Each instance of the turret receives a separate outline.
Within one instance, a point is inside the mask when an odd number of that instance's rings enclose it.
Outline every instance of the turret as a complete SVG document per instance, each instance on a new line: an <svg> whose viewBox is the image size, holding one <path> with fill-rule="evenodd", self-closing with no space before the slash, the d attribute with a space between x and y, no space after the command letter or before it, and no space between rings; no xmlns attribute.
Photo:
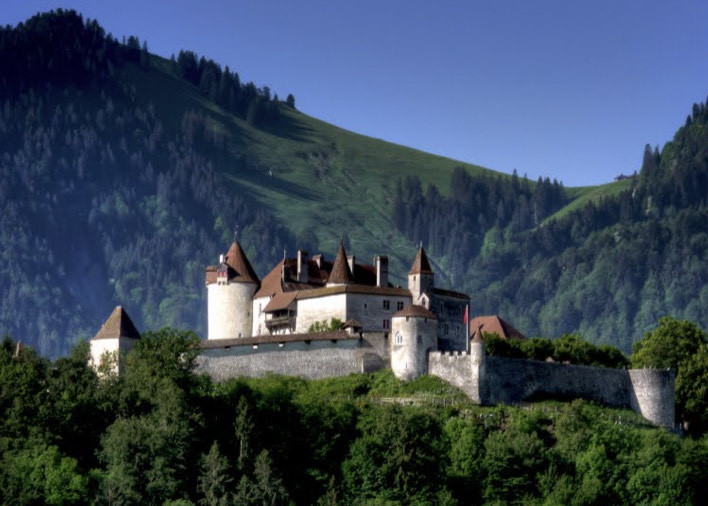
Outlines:
<svg viewBox="0 0 708 506"><path fill-rule="evenodd" d="M122 371L125 355L134 348L141 336L127 313L121 306L117 306L94 337L90 341L90 364L94 369L99 370L111 374L118 374Z"/></svg>
<svg viewBox="0 0 708 506"><path fill-rule="evenodd" d="M332 286L343 285L353 283L354 277L353 279L352 271L349 266L348 258L343 245L340 241L340 246L327 282L327 286Z"/></svg>
<svg viewBox="0 0 708 506"><path fill-rule="evenodd" d="M432 297L434 286L434 273L427 258L425 251L421 245L416 255L414 262L408 275L408 288L412 295L412 300L413 304L421 304L425 305L421 299L421 295L427 294L428 300Z"/></svg>
<svg viewBox="0 0 708 506"><path fill-rule="evenodd" d="M393 315L392 320L390 345L391 349L391 367L396 377L403 380L412 380L428 372L428 352L437 348L437 317L430 310L418 305L411 305Z"/></svg>
<svg viewBox="0 0 708 506"><path fill-rule="evenodd" d="M220 264L215 267L208 267L206 271L206 282L208 294L208 339L230 339L246 337L251 337L252 329L252 298L259 286L259 280L239 243L235 241L224 257L220 257Z"/></svg>

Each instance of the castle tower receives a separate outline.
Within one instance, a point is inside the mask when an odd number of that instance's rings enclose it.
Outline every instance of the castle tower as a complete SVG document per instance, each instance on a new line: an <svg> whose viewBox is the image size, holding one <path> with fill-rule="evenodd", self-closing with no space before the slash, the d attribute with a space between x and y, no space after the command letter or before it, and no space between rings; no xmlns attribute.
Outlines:
<svg viewBox="0 0 708 506"><path fill-rule="evenodd" d="M206 268L206 282L208 294L208 339L231 339L245 337L251 337L252 329L252 298L259 286L259 280L243 251L239 243L235 240L225 256L221 256L219 266Z"/></svg>
<svg viewBox="0 0 708 506"><path fill-rule="evenodd" d="M347 255L342 242L340 242L340 246L327 282L327 286L333 286L353 283L354 278L350 268Z"/></svg>
<svg viewBox="0 0 708 506"><path fill-rule="evenodd" d="M412 380L428 372L428 352L437 348L437 316L424 307L417 305L411 305L396 313L392 317L390 346L391 350L391 367L396 377L403 380Z"/></svg>
<svg viewBox="0 0 708 506"><path fill-rule="evenodd" d="M484 380L486 369L485 363L486 359L486 355L485 344L482 337L482 328L485 324L480 324L474 332L469 345L470 353L470 383L471 387L468 394L475 402L484 403L485 399L484 386Z"/></svg>
<svg viewBox="0 0 708 506"><path fill-rule="evenodd" d="M413 304L424 305L429 310L429 301L433 294L434 282L434 273L427 258L425 251L421 245L416 255L414 262L408 275L408 288L412 295L412 300ZM427 298L420 299L423 294L427 294Z"/></svg>
<svg viewBox="0 0 708 506"><path fill-rule="evenodd" d="M108 373L119 374L122 369L122 362L126 354L134 348L141 336L127 313L121 306L117 306L94 337L90 341L90 365L96 370L105 365Z"/></svg>

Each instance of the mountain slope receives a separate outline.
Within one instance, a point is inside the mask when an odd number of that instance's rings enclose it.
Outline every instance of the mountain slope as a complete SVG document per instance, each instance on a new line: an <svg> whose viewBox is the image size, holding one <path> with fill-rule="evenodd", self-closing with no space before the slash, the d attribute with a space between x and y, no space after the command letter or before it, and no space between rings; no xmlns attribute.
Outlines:
<svg viewBox="0 0 708 506"><path fill-rule="evenodd" d="M206 307L203 272L237 235L261 277L283 254L299 248L333 254L340 238L362 262L381 252L390 255L392 282L402 283L419 240L428 248L440 285L466 290L473 296L472 313L502 313L527 334L555 337L564 332L582 331L587 338L625 348L669 310L707 325L705 255L701 252L704 203L689 188L706 193L702 169L685 170L708 144L701 136L701 111L687 128L691 142L670 144L671 156L651 153L639 178L596 187L567 189L553 180L530 181L349 132L296 111L293 96L282 102L267 89L241 82L237 73L185 51L172 61L149 54L135 37L122 44L72 11L38 15L16 28L0 28L0 285L0 331L35 345L45 355L59 356L77 339L91 336L115 304L125 305L141 330L169 325L192 328L204 336ZM671 179L661 175L678 174L683 186L669 190Z"/></svg>

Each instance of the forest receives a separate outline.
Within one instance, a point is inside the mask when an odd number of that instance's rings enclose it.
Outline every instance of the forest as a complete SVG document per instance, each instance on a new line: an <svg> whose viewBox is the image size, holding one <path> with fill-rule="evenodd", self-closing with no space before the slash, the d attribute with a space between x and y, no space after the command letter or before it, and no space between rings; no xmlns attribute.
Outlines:
<svg viewBox="0 0 708 506"><path fill-rule="evenodd" d="M629 360L637 367L646 362L678 368L677 389L683 417L700 405L700 412L683 436L648 425L637 413L603 407L581 400L562 402L550 400L514 407L481 407L468 402L465 395L437 378L424 376L410 383L400 383L390 371L314 381L272 375L259 379L238 378L217 384L195 371L198 337L192 332L167 328L143 334L135 349L124 358L121 376L109 373L110 361L97 373L87 365L88 343L78 343L69 355L52 362L6 337L0 345L0 487L5 503L41 504L360 505L563 504L705 504L705 483L708 464L707 414L708 346L705 332L691 322L663 319L658 328L639 342ZM565 351L589 349L575 340L568 340ZM391 399L415 401L402 406Z"/></svg>
<svg viewBox="0 0 708 506"><path fill-rule="evenodd" d="M421 241L471 297L471 303L482 314L502 314L529 335L552 337L576 331L593 342L611 344L626 352L664 314L708 324L708 131L708 106L697 103L683 126L661 151L646 145L641 170L627 190L555 217L555 212L564 206L566 198L560 183L539 179L533 188L527 179L514 174L510 181L498 176L472 176L460 168L453 173L448 197L431 185L424 190L415 175L397 182L393 215L396 226L413 241Z"/></svg>

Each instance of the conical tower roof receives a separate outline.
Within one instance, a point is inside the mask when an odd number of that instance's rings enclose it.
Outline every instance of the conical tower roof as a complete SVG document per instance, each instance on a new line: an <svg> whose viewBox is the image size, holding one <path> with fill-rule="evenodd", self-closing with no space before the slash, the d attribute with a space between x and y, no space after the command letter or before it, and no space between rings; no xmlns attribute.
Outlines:
<svg viewBox="0 0 708 506"><path fill-rule="evenodd" d="M136 339L140 339L140 334L125 310L121 306L117 306L102 326L93 339L115 339L119 338Z"/></svg>
<svg viewBox="0 0 708 506"><path fill-rule="evenodd" d="M346 253L342 242L340 242L340 246L338 252L328 279L328 284L348 284L353 282L353 276L348 263Z"/></svg>
<svg viewBox="0 0 708 506"><path fill-rule="evenodd" d="M416 255L416 257L409 273L409 275L420 274L433 274L433 272L427 257L426 253L421 245Z"/></svg>
<svg viewBox="0 0 708 506"><path fill-rule="evenodd" d="M225 257L225 262L234 272L229 272L229 279L232 281L259 284L259 279L238 242L239 241L234 241L228 251Z"/></svg>

